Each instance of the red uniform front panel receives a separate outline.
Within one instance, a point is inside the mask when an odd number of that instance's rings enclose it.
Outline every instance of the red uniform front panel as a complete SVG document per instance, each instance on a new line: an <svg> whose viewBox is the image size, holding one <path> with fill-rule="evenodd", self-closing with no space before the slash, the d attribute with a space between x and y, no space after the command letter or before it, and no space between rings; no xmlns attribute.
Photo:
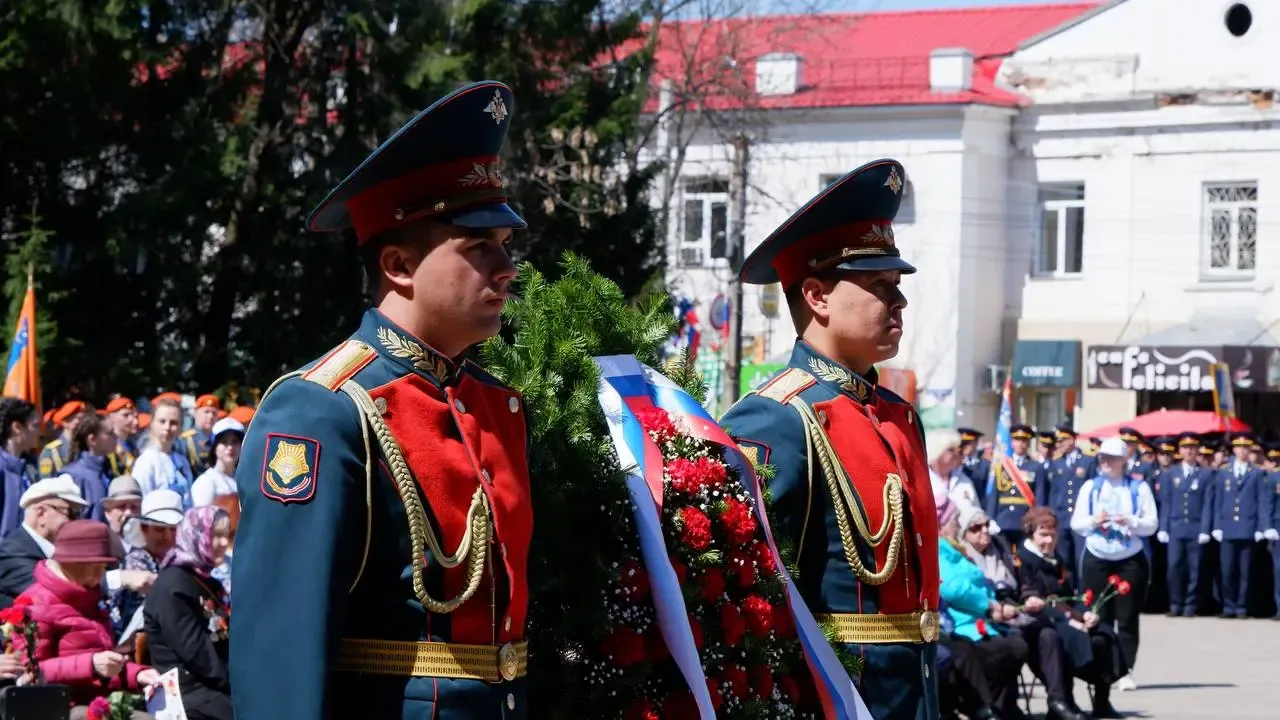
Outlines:
<svg viewBox="0 0 1280 720"><path fill-rule="evenodd" d="M919 418L912 405L887 401L880 397L871 412L880 420L878 429L893 448L900 465L905 472L904 480L909 502L911 534L905 539L907 548L916 556L915 566L919 576L921 609L937 610L940 581L938 566L938 538L937 517L926 453L918 426Z"/></svg>
<svg viewBox="0 0 1280 720"><path fill-rule="evenodd" d="M456 386L441 390L419 375L411 374L370 392L374 398L385 398L388 407L383 417L395 436L439 526L443 551L454 554L466 529L468 508L477 487L482 487L489 500L496 537L489 547L491 568L505 567L506 614L496 617L488 599L493 586L488 573L474 597L451 614L451 642L469 644L500 643L523 638L527 604L527 557L533 522L526 457L527 444L524 410L518 394L464 375ZM465 566L444 570L444 599L456 597L464 587Z"/></svg>

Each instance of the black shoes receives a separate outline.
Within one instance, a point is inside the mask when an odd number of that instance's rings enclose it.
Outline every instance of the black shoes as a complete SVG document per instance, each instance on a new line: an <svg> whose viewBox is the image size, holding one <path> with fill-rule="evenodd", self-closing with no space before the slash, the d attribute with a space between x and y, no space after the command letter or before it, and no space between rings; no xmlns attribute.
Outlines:
<svg viewBox="0 0 1280 720"><path fill-rule="evenodd" d="M1050 700L1048 703L1048 712L1046 715L1046 720L1089 720L1090 716L1073 708L1063 700Z"/></svg>
<svg viewBox="0 0 1280 720"><path fill-rule="evenodd" d="M1091 717L1101 719L1116 719L1124 717L1113 706L1110 701L1110 686L1095 686L1092 705L1093 711Z"/></svg>

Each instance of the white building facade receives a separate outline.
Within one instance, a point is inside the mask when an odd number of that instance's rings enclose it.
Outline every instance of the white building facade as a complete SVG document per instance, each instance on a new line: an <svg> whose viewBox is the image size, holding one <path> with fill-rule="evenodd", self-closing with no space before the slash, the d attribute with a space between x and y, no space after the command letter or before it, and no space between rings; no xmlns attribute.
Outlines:
<svg viewBox="0 0 1280 720"><path fill-rule="evenodd" d="M1242 416L1280 412L1269 392L1280 388L1280 298L1274 289L1280 273L1280 133L1273 89L1280 87L1280 64L1267 59L1280 47L1280 3L1185 0L1120 0L1081 10L1067 23L1023 41L999 67L998 83L1025 98L1024 104L946 101L975 80L973 54L963 48L937 47L930 54L928 84L940 102L777 111L750 144L745 235L747 252L832 179L866 162L888 156L903 162L910 181L895 229L900 249L920 270L903 281L910 304L901 354L886 365L909 372L926 425L993 429L1004 368L1012 365L1021 417L1042 427L1071 419L1081 431L1161 407L1208 410L1212 403L1210 364L1230 363ZM729 186L733 148L710 132L689 141L675 191L668 247L668 281L673 293L696 304L706 337L715 338L731 275L725 251L733 230ZM778 288L746 287L744 299L744 383L786 359L795 336ZM761 94L779 94L778 72L772 67L758 78ZM803 66L781 75L796 85Z"/></svg>

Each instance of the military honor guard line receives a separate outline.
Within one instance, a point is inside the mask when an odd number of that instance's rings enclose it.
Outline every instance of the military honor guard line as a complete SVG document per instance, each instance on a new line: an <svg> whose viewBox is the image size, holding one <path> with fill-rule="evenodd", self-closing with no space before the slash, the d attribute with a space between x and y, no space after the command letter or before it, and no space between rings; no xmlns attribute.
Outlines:
<svg viewBox="0 0 1280 720"><path fill-rule="evenodd" d="M517 274L505 245L526 223L510 206L498 157L516 109L508 87L486 80L454 91L410 120L349 174L309 216L308 230L354 234L374 297L351 338L271 385L246 432L237 478L242 503L233 576L236 598L229 672L236 717L311 720L329 717L537 718L528 701L529 554L538 509L532 506L524 398L463 356L467 349L499 333L502 309ZM1048 507L1056 555L1088 586L1142 585L1104 612L1128 669L1137 662L1137 611L1153 570L1151 537L1167 561L1172 614L1195 614L1201 552L1212 539L1222 547L1220 592L1225 614L1242 614L1250 553L1264 540L1276 541L1280 476L1256 466L1252 438L1231 438L1233 461L1222 468L1204 459L1200 437L1188 434L1164 444L1181 462L1143 460L1144 437L1130 431L1082 449L1072 428L1012 427L1013 457L1001 463L976 451L981 432L959 430L955 475L939 478L914 406L877 384L876 365L897 355L908 303L901 280L917 270L903 258L892 232L906 173L899 163L885 158L849 172L803 206L748 255L737 272L744 283L782 285L798 338L786 370L729 409L720 422L747 457L769 468L775 538L794 547L798 593L814 616L833 627L833 643L860 660L861 673L848 677L874 720L928 720L956 710L939 694L963 659L938 649L963 626L1012 629L1028 607L992 593L972 606L944 589L955 577L938 559L963 548L964 537L940 537L940 520L970 519L1014 552L1030 545L1041 525L1024 523L1031 507ZM969 718L1013 717L1006 701L980 690L959 701ZM1086 716L1069 696L1051 707L1051 716L1071 720ZM1094 716L1113 717L1115 709L1098 693ZM1073 618L1097 624L1086 603ZM981 646L987 630L955 647ZM181 440L192 449L209 440L196 435Z"/></svg>

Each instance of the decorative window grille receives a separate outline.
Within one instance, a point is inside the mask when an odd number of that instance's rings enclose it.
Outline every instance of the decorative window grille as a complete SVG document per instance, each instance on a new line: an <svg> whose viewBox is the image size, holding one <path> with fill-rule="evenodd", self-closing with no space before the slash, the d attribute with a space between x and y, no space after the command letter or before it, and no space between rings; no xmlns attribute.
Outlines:
<svg viewBox="0 0 1280 720"><path fill-rule="evenodd" d="M1256 268L1258 217L1258 190L1256 182L1237 182L1233 183L1213 183L1204 185L1204 214L1202 270L1205 275L1210 277L1252 275Z"/></svg>

